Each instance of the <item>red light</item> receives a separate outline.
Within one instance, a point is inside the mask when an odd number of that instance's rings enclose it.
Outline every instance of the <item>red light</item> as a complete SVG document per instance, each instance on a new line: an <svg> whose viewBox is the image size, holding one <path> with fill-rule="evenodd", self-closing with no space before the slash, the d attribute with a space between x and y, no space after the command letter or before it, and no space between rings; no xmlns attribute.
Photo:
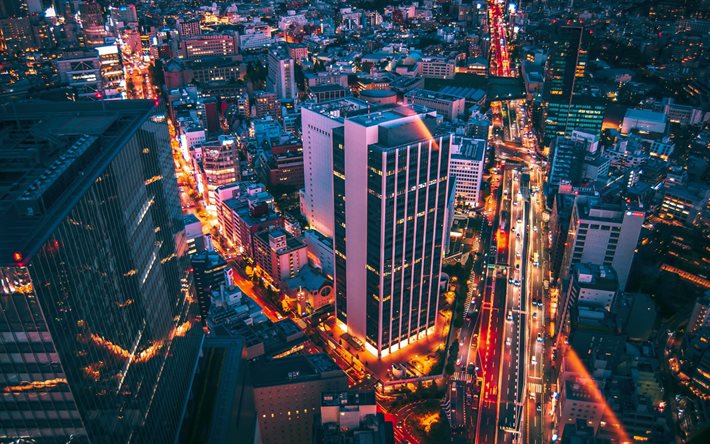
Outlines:
<svg viewBox="0 0 710 444"><path fill-rule="evenodd" d="M13 260L18 263L22 261L23 257L22 253L17 251L13 253Z"/></svg>
<svg viewBox="0 0 710 444"><path fill-rule="evenodd" d="M96 92L95 97L98 99L102 98L102 94L100 92Z"/></svg>

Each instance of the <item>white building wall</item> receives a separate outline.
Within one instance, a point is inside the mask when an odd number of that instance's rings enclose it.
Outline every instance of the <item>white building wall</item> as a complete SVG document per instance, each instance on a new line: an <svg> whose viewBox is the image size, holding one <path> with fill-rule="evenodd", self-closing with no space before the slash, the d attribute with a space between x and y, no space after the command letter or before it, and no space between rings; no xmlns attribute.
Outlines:
<svg viewBox="0 0 710 444"><path fill-rule="evenodd" d="M304 184L303 213L307 220L310 227L327 237L332 238L334 234L333 176L333 148L332 129L342 126L342 122L302 107L302 134L304 165Z"/></svg>

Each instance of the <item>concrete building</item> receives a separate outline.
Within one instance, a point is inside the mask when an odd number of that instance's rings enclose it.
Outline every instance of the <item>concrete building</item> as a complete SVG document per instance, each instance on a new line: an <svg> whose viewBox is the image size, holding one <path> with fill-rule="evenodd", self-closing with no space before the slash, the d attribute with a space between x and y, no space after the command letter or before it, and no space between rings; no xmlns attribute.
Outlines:
<svg viewBox="0 0 710 444"><path fill-rule="evenodd" d="M698 183L692 183L686 186L682 185L670 186L666 188L659 213L664 218L677 220L687 225L693 225L699 216L706 214L710 214L710 188L706 184Z"/></svg>
<svg viewBox="0 0 710 444"><path fill-rule="evenodd" d="M323 393L319 416L320 423L316 425L316 436L314 443L323 444L333 442L333 437L339 434L345 435L356 436L361 440L365 440L374 444L384 444L388 441L385 439L386 433L383 421L376 421L377 410L374 392L358 391L345 391L341 392ZM364 423L376 425L375 427L362 427ZM368 437L361 437L364 433Z"/></svg>
<svg viewBox="0 0 710 444"><path fill-rule="evenodd" d="M616 273L613 268L604 265L600 266L586 263L578 263L573 265L570 274L570 279L563 288L563 294L560 299L557 310L559 317L557 324L559 331L568 330L567 323L571 308L581 304L588 306L603 307L607 312L611 310L619 290L619 285Z"/></svg>
<svg viewBox="0 0 710 444"><path fill-rule="evenodd" d="M202 31L200 25L200 19L189 19L185 21L180 21L178 24L178 31L181 39L187 39L192 37L201 35Z"/></svg>
<svg viewBox="0 0 710 444"><path fill-rule="evenodd" d="M455 64L453 60L441 57L424 57L417 62L417 70L420 75L425 78L452 79L455 74Z"/></svg>
<svg viewBox="0 0 710 444"><path fill-rule="evenodd" d="M459 118L463 115L465 106L465 98L457 96L429 90L421 89L416 89L409 92L405 95L405 103L413 103L424 106L430 109L436 110L439 114L450 120L455 120Z"/></svg>
<svg viewBox="0 0 710 444"><path fill-rule="evenodd" d="M193 272L193 280L195 287L195 293L198 303L202 320L204 321L208 314L211 302L212 292L219 289L226 281L226 273L231 270L228 265L220 255L214 251L202 251L191 256L190 261Z"/></svg>
<svg viewBox="0 0 710 444"><path fill-rule="evenodd" d="M250 51L264 48L272 44L274 40L271 38L272 28L267 24L260 23L256 24L251 24L245 27L245 31L238 36L238 47L240 51Z"/></svg>
<svg viewBox="0 0 710 444"><path fill-rule="evenodd" d="M231 34L204 34L197 35L184 39L182 43L184 56L188 59L192 59L207 56L220 56L222 57L233 56L237 54L237 46L235 42L235 36Z"/></svg>
<svg viewBox="0 0 710 444"><path fill-rule="evenodd" d="M583 263L612 266L617 274L620 290L625 289L645 215L643 210L628 208L621 204L605 204L596 196L577 196L572 212L561 269L561 275L564 279L571 270L572 264Z"/></svg>
<svg viewBox="0 0 710 444"><path fill-rule="evenodd" d="M691 313L686 331L686 334L694 334L704 329L710 329L710 291L706 291L705 295L699 298L696 302Z"/></svg>
<svg viewBox="0 0 710 444"><path fill-rule="evenodd" d="M339 327L361 340L368 352L378 357L385 356L432 332L438 316L439 284L443 251L448 185L450 133L437 133L435 113L427 114L408 107L398 107L346 118L342 126L333 130L333 195L335 219L335 266L336 316Z"/></svg>
<svg viewBox="0 0 710 444"><path fill-rule="evenodd" d="M485 139L476 139L454 136L452 140L450 164L450 175L456 178L456 186L455 190L456 198L465 205L476 207L481 204L481 186L483 179L483 171L485 164L485 156L487 147L487 143Z"/></svg>
<svg viewBox="0 0 710 444"><path fill-rule="evenodd" d="M75 89L78 97L84 99L98 100L103 98L103 84L101 70L101 64L97 51L92 50L86 51L65 52L55 63L59 77L61 83L69 86Z"/></svg>
<svg viewBox="0 0 710 444"><path fill-rule="evenodd" d="M283 222L282 218L279 214L274 212L264 200L246 200L246 202L235 198L225 200L222 206L226 207L227 217L229 226L234 227L225 230L225 234L232 233L232 242L240 253L252 258L254 258L254 236L258 233L272 226L282 226Z"/></svg>
<svg viewBox="0 0 710 444"><path fill-rule="evenodd" d="M633 131L643 134L648 134L652 133L661 134L665 134L667 129L668 119L665 113L639 109L628 109L622 121L621 130L621 135L627 135Z"/></svg>
<svg viewBox="0 0 710 444"><path fill-rule="evenodd" d="M368 109L367 103L352 97L340 100L315 104L306 104L301 108L302 134L304 163L304 188L301 205L303 214L308 221L308 225L324 236L332 239L334 235L333 182L333 129L342 126L345 117L350 113Z"/></svg>
<svg viewBox="0 0 710 444"><path fill-rule="evenodd" d="M254 94L254 105L253 107L256 118L263 118L267 116L270 116L275 119L281 118L282 113L279 98L276 93L261 91L256 91Z"/></svg>
<svg viewBox="0 0 710 444"><path fill-rule="evenodd" d="M219 136L217 140L204 142L199 145L202 152L202 158L199 164L197 185L198 183L198 190L203 193L208 204L215 205L214 191L221 186L240 181L241 177L239 162L239 145L234 137L226 136Z"/></svg>
<svg viewBox="0 0 710 444"><path fill-rule="evenodd" d="M270 91L276 94L279 99L289 98L293 99L298 97L298 90L296 85L295 72L295 60L289 54L285 47L279 46L269 50L268 59L268 71L266 87Z"/></svg>
<svg viewBox="0 0 710 444"><path fill-rule="evenodd" d="M334 256L332 240L315 230L310 229L304 231L304 241L308 248L308 255L309 263L316 268L321 270L322 274L332 279L334 274Z"/></svg>
<svg viewBox="0 0 710 444"><path fill-rule="evenodd" d="M267 361L259 361L251 365L251 374L253 378L256 411L262 443L278 444L312 444L315 414L320 411L322 393L347 390L347 375L325 354L314 355L298 355Z"/></svg>
<svg viewBox="0 0 710 444"><path fill-rule="evenodd" d="M271 226L267 229L255 234L254 238L254 259L256 263L268 276L272 282L278 284L287 279L293 278L300 272L302 268L308 265L307 250L305 243L300 239L295 237L280 227Z"/></svg>

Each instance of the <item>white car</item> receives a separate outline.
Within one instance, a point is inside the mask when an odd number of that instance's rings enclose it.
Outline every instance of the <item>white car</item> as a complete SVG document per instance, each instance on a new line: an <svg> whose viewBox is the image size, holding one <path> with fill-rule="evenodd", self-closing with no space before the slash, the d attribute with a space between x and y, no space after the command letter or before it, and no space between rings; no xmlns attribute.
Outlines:
<svg viewBox="0 0 710 444"><path fill-rule="evenodd" d="M533 355L531 359L531 361L532 365L536 365L537 363L537 361L536 356Z"/></svg>

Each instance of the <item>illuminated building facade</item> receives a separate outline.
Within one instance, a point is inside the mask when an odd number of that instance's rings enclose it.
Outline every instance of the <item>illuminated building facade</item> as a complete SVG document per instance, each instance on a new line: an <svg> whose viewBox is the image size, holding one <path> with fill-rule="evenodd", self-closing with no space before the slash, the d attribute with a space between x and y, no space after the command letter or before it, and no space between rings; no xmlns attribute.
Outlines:
<svg viewBox="0 0 710 444"><path fill-rule="evenodd" d="M0 242L0 440L9 441L20 437L37 442L174 442L202 334L200 328L191 328L194 317L183 260L186 247L167 126L150 101L110 101L106 102L28 102L3 108L0 114L0 131L13 134L1 145L0 175L2 226Z"/></svg>
<svg viewBox="0 0 710 444"><path fill-rule="evenodd" d="M68 52L55 62L61 83L69 86L75 89L78 97L84 99L95 100L103 98L102 64L99 55L96 51L76 51L74 52Z"/></svg>
<svg viewBox="0 0 710 444"><path fill-rule="evenodd" d="M344 126L333 130L333 181L334 187L336 316L341 327L346 326L350 333L360 338L368 351L379 357L395 351L428 334L436 323L445 226L451 134L436 134L435 113L425 114L408 107L398 107L344 119Z"/></svg>
<svg viewBox="0 0 710 444"><path fill-rule="evenodd" d="M633 260L642 225L645 218L645 212L637 209L627 209L623 204L604 204L597 196L577 196L573 207L561 269L562 279L566 278L571 271L571 265L586 262L593 264L612 266L617 274L620 289L624 291Z"/></svg>

